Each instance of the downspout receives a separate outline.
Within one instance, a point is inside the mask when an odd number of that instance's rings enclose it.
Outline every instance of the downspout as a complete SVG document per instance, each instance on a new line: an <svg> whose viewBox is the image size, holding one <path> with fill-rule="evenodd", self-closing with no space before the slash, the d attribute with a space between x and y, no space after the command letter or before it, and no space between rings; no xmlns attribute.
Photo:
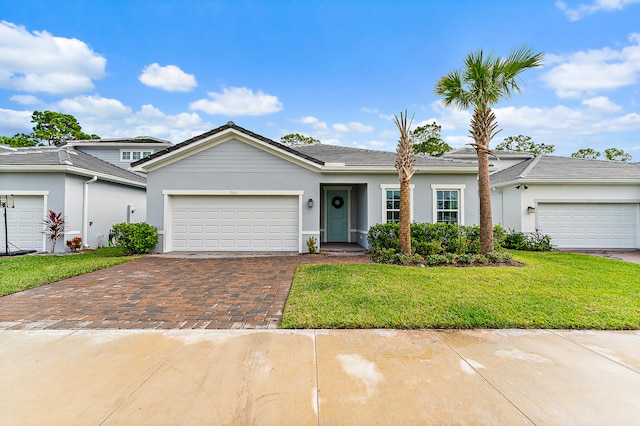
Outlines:
<svg viewBox="0 0 640 426"><path fill-rule="evenodd" d="M95 176L84 183L83 204L83 224L82 233L83 243L83 247L87 248L90 246L87 244L88 224L88 209L89 205L88 201L89 195L89 184L96 182L99 177Z"/></svg>

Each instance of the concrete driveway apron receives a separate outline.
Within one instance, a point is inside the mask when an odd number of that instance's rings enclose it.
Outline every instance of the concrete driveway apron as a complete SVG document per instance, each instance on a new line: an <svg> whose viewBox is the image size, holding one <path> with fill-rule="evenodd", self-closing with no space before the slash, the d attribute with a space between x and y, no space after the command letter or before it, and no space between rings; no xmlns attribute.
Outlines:
<svg viewBox="0 0 640 426"><path fill-rule="evenodd" d="M0 329L248 329L275 328L279 325L296 267L305 263L360 263L370 261L364 256L291 255L287 256L251 256L226 258L150 256L101 270L64 280L0 298Z"/></svg>

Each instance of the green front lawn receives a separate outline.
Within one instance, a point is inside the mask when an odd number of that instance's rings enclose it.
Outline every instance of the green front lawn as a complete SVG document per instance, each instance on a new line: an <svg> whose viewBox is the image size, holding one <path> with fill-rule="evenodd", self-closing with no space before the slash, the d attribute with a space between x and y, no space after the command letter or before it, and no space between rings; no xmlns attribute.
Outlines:
<svg viewBox="0 0 640 426"><path fill-rule="evenodd" d="M559 252L542 253L514 252L514 260L523 263L524 267L475 267L471 268L441 267L427 268L372 264L344 265L306 265L298 267L283 316L282 328L538 328L567 329L640 329L640 265L593 256Z"/></svg>
<svg viewBox="0 0 640 426"><path fill-rule="evenodd" d="M69 255L34 255L14 257L0 257L0 297L5 295L52 282L133 260L140 256L123 256L120 248L104 248L92 251Z"/></svg>

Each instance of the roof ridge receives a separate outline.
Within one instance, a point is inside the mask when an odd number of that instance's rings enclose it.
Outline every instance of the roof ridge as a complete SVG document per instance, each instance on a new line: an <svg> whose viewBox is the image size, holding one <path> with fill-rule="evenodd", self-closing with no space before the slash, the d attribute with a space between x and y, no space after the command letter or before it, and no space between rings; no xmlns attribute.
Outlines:
<svg viewBox="0 0 640 426"><path fill-rule="evenodd" d="M537 155L531 160L530 164L515 178L520 178L527 177L527 176L540 160L542 157L542 155Z"/></svg>

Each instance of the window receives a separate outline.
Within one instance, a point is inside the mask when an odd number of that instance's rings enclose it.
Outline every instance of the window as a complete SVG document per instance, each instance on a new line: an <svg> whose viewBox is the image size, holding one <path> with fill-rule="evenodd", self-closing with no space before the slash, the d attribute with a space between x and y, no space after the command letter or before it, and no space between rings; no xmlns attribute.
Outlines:
<svg viewBox="0 0 640 426"><path fill-rule="evenodd" d="M382 222L384 223L399 222L400 206L400 190L399 185L385 185L381 185L382 193ZM410 215L413 219L413 195L414 185L410 185L411 197Z"/></svg>
<svg viewBox="0 0 640 426"><path fill-rule="evenodd" d="M465 185L432 185L433 196L434 200L433 213L433 222L440 223L464 224L464 212L463 208L464 192Z"/></svg>
<svg viewBox="0 0 640 426"><path fill-rule="evenodd" d="M153 151L131 150L121 150L121 161L126 162L136 161L149 156L153 153Z"/></svg>
<svg viewBox="0 0 640 426"><path fill-rule="evenodd" d="M437 214L436 223L452 223L456 224L460 222L458 221L459 205L459 190L437 190Z"/></svg>
<svg viewBox="0 0 640 426"><path fill-rule="evenodd" d="M400 206L400 190L386 190L386 200L385 198L386 206L386 223L395 222L399 222Z"/></svg>

